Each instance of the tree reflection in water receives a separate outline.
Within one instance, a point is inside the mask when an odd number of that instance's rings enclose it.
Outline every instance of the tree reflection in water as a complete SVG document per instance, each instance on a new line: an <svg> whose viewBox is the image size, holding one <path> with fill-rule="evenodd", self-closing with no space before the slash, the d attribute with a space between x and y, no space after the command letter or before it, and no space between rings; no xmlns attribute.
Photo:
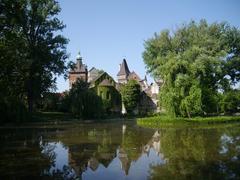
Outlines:
<svg viewBox="0 0 240 180"><path fill-rule="evenodd" d="M161 137L162 142L161 150L168 162L163 166L156 166L152 168L151 179L220 179L240 179L240 142L239 125L238 128L235 127L231 129L224 128L202 129L193 129L189 128L184 130L180 129L165 130ZM227 133L228 135L224 134Z"/></svg>
<svg viewBox="0 0 240 180"><path fill-rule="evenodd" d="M42 150L42 154L43 154L51 160L51 168L44 171L45 173L44 175L52 176L56 178L57 177L67 179L71 179L76 178L76 174L74 170L68 165L68 148L64 146L61 142L55 142L43 143L41 139L40 142L40 147Z"/></svg>
<svg viewBox="0 0 240 180"><path fill-rule="evenodd" d="M65 175L64 178L75 178L80 176L84 179L145 179L149 176L149 172L152 166L160 165L164 163L163 155L159 151L160 139L158 131L154 134L152 139L145 145L141 147L139 152L136 151L137 147L134 146L135 141L134 137L131 137L132 133L128 134L128 138L123 139L122 145L117 148L113 154L111 147L111 136L107 135L107 131L103 131L102 143L98 145L96 151L93 150L87 161L80 161L83 159L73 160L67 158L72 157L69 153L68 148L66 149L61 142L53 143L49 143L45 144L42 153L48 156L53 157L54 161L50 170L50 174L54 175L59 174ZM84 164L79 166L85 167L82 172L78 171L79 167L77 167L74 163L69 161L80 162L85 162ZM88 156L88 153L85 148L86 156ZM65 168L69 171L64 172ZM71 175L66 177L66 174ZM98 159L102 160L100 163ZM88 151L92 151L89 148ZM81 154L85 152L79 152ZM132 152L129 155L128 152Z"/></svg>
<svg viewBox="0 0 240 180"><path fill-rule="evenodd" d="M132 123L127 124L115 123L94 124L63 127L56 129L52 128L46 129L4 129L0 131L0 141L1 145L0 152L0 179L25 179L31 177L31 179L39 177L46 179L135 179L240 179L240 124L212 126L210 125L202 127L197 126L173 128L162 128L157 130L141 128Z"/></svg>

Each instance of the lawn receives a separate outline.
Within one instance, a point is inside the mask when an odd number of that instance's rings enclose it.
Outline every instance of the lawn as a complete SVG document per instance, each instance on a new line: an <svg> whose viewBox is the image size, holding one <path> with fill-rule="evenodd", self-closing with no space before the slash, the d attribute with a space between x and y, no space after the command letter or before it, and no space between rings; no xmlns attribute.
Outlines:
<svg viewBox="0 0 240 180"><path fill-rule="evenodd" d="M186 118L179 118L181 117L174 118L164 115L160 116L158 116L142 118L137 118L137 124L141 126L156 127L160 127L165 126L163 127L169 126L178 125L182 125L201 124L214 124L225 123L240 122L240 116L218 116L206 117L202 117Z"/></svg>

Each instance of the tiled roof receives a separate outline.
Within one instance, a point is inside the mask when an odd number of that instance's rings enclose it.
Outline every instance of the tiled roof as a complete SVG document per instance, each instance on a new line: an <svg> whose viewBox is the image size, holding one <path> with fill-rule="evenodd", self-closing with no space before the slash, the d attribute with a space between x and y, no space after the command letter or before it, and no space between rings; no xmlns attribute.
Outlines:
<svg viewBox="0 0 240 180"><path fill-rule="evenodd" d="M71 70L70 73L83 73L87 72L87 66L84 64L82 64L81 60L77 60L76 64L74 68L74 69Z"/></svg>
<svg viewBox="0 0 240 180"><path fill-rule="evenodd" d="M99 85L100 86L113 86L113 85L108 79L104 79Z"/></svg>
<svg viewBox="0 0 240 180"><path fill-rule="evenodd" d="M89 71L89 72L94 71L99 71L94 67L92 67Z"/></svg>
<svg viewBox="0 0 240 180"><path fill-rule="evenodd" d="M106 73L107 72L103 72L101 73L90 82L93 83L99 79L102 75Z"/></svg>
<svg viewBox="0 0 240 180"><path fill-rule="evenodd" d="M121 65L120 70L117 75L118 76L124 75L128 76L130 73L127 63L125 59L123 59L123 61Z"/></svg>
<svg viewBox="0 0 240 180"><path fill-rule="evenodd" d="M134 72L134 71L130 73L128 77L128 79L133 79L137 81L141 81L140 77Z"/></svg>

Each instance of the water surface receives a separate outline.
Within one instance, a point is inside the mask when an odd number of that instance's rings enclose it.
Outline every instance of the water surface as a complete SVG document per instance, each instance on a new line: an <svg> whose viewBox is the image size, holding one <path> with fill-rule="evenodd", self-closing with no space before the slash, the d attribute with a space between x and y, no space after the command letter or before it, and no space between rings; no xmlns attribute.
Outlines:
<svg viewBox="0 0 240 180"><path fill-rule="evenodd" d="M147 179L240 179L240 124L199 126L185 126L168 128L154 129L139 127L133 122L124 122L119 122L86 124L74 123L69 123L60 125L42 124L20 127L0 128L0 179L24 179L28 178L43 179L115 179L113 180L128 179L144 180Z"/></svg>

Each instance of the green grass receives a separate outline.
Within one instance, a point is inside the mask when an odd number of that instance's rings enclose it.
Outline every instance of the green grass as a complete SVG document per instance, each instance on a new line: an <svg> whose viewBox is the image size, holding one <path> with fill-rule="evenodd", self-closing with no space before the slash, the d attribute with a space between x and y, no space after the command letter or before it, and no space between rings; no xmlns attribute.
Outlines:
<svg viewBox="0 0 240 180"><path fill-rule="evenodd" d="M221 123L236 122L240 122L240 116L214 116L212 117L197 117L190 119L186 119L186 121L191 122L206 123Z"/></svg>
<svg viewBox="0 0 240 180"><path fill-rule="evenodd" d="M79 121L79 120L70 114L66 113L56 112L36 112L34 113L33 113L31 118L27 121L25 121L20 123L8 122L10 123L5 123L2 127L6 127L10 128L11 127L16 128L14 127L23 128L44 128L55 128L59 125L62 125L69 124L69 122L74 123L78 123ZM1 128L1 125L0 127Z"/></svg>
<svg viewBox="0 0 240 180"><path fill-rule="evenodd" d="M180 117L174 118L167 116L163 115L165 116L158 116L142 118L137 118L137 124L141 126L154 127L158 127L177 126L185 125L198 124L214 124L223 123L240 122L240 116L222 116L204 117L195 117L190 119L188 118L178 118Z"/></svg>
<svg viewBox="0 0 240 180"><path fill-rule="evenodd" d="M40 122L57 121L67 121L76 120L76 118L72 115L67 113L57 112L36 112L38 113L33 114L32 120L30 121L35 122Z"/></svg>
<svg viewBox="0 0 240 180"><path fill-rule="evenodd" d="M70 121L83 122L87 123L94 122L117 121L122 120L122 118L117 116L113 116L103 117L100 119L85 119L79 118L69 113L55 112L36 112L38 113L34 113L32 118L31 121L32 122L66 122Z"/></svg>

